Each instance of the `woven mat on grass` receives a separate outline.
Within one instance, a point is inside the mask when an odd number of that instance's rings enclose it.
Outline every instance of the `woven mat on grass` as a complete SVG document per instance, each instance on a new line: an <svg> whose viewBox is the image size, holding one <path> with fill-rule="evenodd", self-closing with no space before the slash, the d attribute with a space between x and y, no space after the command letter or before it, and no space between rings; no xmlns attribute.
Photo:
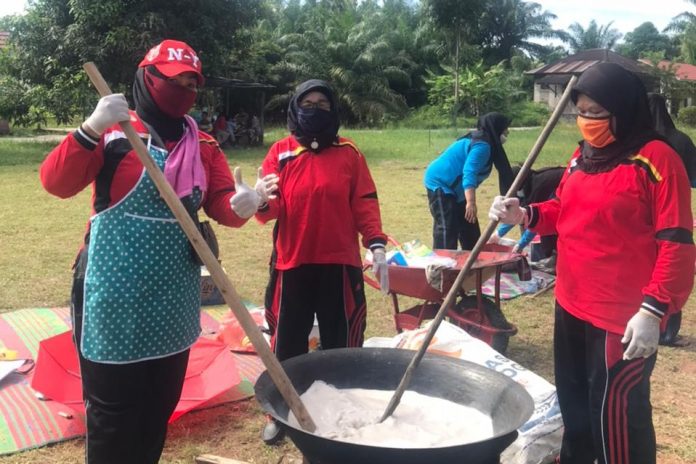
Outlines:
<svg viewBox="0 0 696 464"><path fill-rule="evenodd" d="M501 274L500 293L501 300L507 300L512 299L527 293L533 294L549 285L555 281L555 276L538 270L532 270L532 279L529 281L520 281L517 273L504 272ZM494 297L495 293L495 278L493 277L483 283L483 293L487 296Z"/></svg>
<svg viewBox="0 0 696 464"><path fill-rule="evenodd" d="M26 374L13 373L0 381L0 455L9 454L85 435L84 418L65 405L54 401L39 401L30 385L33 371ZM14 311L0 314L0 348L17 351L19 359L36 359L40 341L69 330L71 326L69 308L34 308ZM233 353L241 382L233 388L205 404L202 408L209 407L226 402L239 400L253 396L253 384L264 369L262 362L256 355ZM217 329L222 315L228 311L224 309L207 309L201 313L201 322L204 334L213 334ZM63 417L66 412L74 415L70 419Z"/></svg>

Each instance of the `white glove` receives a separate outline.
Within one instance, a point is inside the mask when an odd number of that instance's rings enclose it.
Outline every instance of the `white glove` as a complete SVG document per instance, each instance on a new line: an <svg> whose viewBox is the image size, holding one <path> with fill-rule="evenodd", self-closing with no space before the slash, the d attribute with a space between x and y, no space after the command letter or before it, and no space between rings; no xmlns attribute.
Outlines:
<svg viewBox="0 0 696 464"><path fill-rule="evenodd" d="M521 224L527 221L526 217L527 215L526 210L520 206L519 198L513 197L505 199L503 196L496 196L489 210L489 219L498 221L505 224L512 224L514 225Z"/></svg>
<svg viewBox="0 0 696 464"><path fill-rule="evenodd" d="M241 170L239 167L235 167L233 173L236 193L230 200L230 204L232 209L240 218L247 219L254 215L257 211L262 202L260 196L256 190L251 188L243 182Z"/></svg>
<svg viewBox="0 0 696 464"><path fill-rule="evenodd" d="M269 199L273 199L276 198L275 192L278 190L279 177L274 173L263 176L263 172L262 168L258 168L257 179L255 186L255 190L259 195L261 199L261 204L267 203Z"/></svg>
<svg viewBox="0 0 696 464"><path fill-rule="evenodd" d="M382 293L386 295L389 291L389 276L385 250L383 247L372 249L372 259L373 261L372 270L376 278L378 279Z"/></svg>
<svg viewBox="0 0 696 464"><path fill-rule="evenodd" d="M623 360L628 360L640 357L648 357L656 351L658 346L660 331L660 319L647 311L641 309L629 320L623 337L620 343L629 343L623 355Z"/></svg>
<svg viewBox="0 0 696 464"><path fill-rule="evenodd" d="M130 117L127 100L123 94L119 93L105 96L101 98L93 112L83 123L88 129L99 135L100 135L109 127L121 121L128 121Z"/></svg>

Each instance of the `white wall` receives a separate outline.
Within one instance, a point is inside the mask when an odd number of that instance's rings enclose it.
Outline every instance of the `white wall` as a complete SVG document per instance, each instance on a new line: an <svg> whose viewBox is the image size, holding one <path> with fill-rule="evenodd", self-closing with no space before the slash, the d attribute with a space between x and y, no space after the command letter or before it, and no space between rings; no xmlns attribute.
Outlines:
<svg viewBox="0 0 696 464"><path fill-rule="evenodd" d="M534 102L546 104L549 108L551 110L555 109L562 96L565 86L558 84L546 85L542 87L540 84L534 84ZM573 116L577 113L573 103L569 102L564 110L563 115L566 116Z"/></svg>

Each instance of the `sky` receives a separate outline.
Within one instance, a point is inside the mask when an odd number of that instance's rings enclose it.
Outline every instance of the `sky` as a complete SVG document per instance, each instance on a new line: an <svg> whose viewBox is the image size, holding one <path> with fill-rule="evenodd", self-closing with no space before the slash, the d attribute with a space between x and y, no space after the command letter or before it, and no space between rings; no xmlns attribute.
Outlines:
<svg viewBox="0 0 696 464"><path fill-rule="evenodd" d="M533 0L542 5L542 8L556 14L559 18L552 23L553 28L566 30L571 23L578 22L586 29L591 20L595 19L599 25L605 25L612 21L612 26L624 34L631 31L644 22L651 21L660 31L665 28L673 17L684 11L689 11L696 14L696 6L685 0ZM27 0L0 0L0 16L11 14L22 13Z"/></svg>
<svg viewBox="0 0 696 464"><path fill-rule="evenodd" d="M617 29L623 34L630 32L643 23L648 21L652 22L659 31L663 30L675 16L686 11L696 14L696 5L684 0L533 0L541 5L543 9L555 14L558 18L551 25L556 29L568 30L568 26L576 22L586 29L593 18L600 26L605 25L613 21L612 27Z"/></svg>
<svg viewBox="0 0 696 464"><path fill-rule="evenodd" d="M22 12L26 4L26 0L0 0L0 17L12 14L17 14Z"/></svg>

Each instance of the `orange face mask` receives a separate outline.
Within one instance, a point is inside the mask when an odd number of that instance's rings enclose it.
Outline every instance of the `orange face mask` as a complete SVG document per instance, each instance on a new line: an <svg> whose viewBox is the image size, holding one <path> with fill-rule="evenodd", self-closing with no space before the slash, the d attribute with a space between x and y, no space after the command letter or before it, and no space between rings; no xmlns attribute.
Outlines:
<svg viewBox="0 0 696 464"><path fill-rule="evenodd" d="M616 140L610 129L611 120L610 117L602 118L601 119L589 118L578 115L577 120L577 124L580 130L584 140L588 142L592 146L596 148L603 148Z"/></svg>

